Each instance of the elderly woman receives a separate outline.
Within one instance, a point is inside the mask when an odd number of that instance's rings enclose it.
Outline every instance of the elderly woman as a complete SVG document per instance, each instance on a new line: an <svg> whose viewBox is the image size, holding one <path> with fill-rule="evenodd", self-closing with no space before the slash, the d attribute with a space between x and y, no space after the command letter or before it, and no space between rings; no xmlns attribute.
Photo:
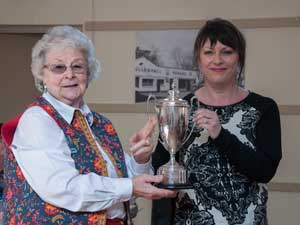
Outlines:
<svg viewBox="0 0 300 225"><path fill-rule="evenodd" d="M180 153L180 159L188 171L189 179L195 189L180 191L176 200L175 215L175 222L170 223L175 225L189 224L210 225L214 224L223 225L234 224L253 225L258 224L263 225L267 224L267 208L268 192L266 183L270 181L275 174L281 158L281 134L279 110L274 100L243 88L241 77L244 71L246 52L245 40L242 34L231 22L221 19L208 20L199 32L194 45L194 56L202 76L202 82L197 89L184 98L188 101L193 98L197 99L191 107L190 130L195 123L196 127ZM167 160L167 152L159 145L152 161L156 168ZM157 212L162 216L161 203ZM159 217L154 208L154 216ZM152 224L163 224L156 221ZM155 202L154 206L160 203Z"/></svg>
<svg viewBox="0 0 300 225"><path fill-rule="evenodd" d="M117 135L110 121L102 115L92 111L84 102L83 97L91 81L98 77L100 66L95 54L95 50L91 42L82 32L69 26L58 26L50 30L35 45L32 52L32 71L37 88L43 92L42 96L27 108L24 113L13 120L3 125L3 137L7 148L4 167L5 184L4 195L4 224L123 224L128 213L128 201L133 197L144 197L150 199L174 196L175 192L156 188L151 183L160 182L163 177L141 174L151 173L150 160L153 147L149 141L156 120L150 119L145 127L132 136L130 141L132 157L124 153Z"/></svg>

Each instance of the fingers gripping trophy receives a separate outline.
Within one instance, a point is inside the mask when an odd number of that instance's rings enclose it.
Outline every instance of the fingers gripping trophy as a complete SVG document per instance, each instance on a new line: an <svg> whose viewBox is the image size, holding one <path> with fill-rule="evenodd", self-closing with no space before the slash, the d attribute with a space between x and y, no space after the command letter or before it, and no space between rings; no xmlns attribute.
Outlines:
<svg viewBox="0 0 300 225"><path fill-rule="evenodd" d="M149 105L152 98L156 101L154 103L158 119L159 133L159 140L170 155L170 159L168 163L164 165L159 168L157 173L164 176L163 182L158 185L160 188L175 189L189 189L193 187L191 186L187 180L187 175L186 170L183 166L176 162L175 157L176 152L179 150L189 137L193 131L193 127L189 134L187 134L190 107L187 101L180 99L179 95L179 91L177 88L175 80L174 80L172 85L172 89L168 93L168 97L162 100L157 100L154 95L149 95L147 102L147 109L149 113Z"/></svg>

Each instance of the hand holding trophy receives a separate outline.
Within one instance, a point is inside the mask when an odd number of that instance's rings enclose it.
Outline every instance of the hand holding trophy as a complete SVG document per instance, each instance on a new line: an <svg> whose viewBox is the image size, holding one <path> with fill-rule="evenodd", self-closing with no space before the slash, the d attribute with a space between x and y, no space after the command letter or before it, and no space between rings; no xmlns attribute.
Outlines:
<svg viewBox="0 0 300 225"><path fill-rule="evenodd" d="M154 95L149 95L147 102L147 109L149 113L149 104L152 97L155 101L155 110L157 114L158 119L159 133L159 140L170 155L170 159L168 163L162 166L158 170L158 174L164 176L163 182L157 186L161 188L172 189L189 189L193 187L191 186L187 180L187 175L186 170L183 166L176 162L175 157L176 152L179 150L189 137L193 130L193 128L190 132L190 134L187 134L188 123L189 119L189 111L190 107L187 101L179 98L179 92L173 80L172 90L168 90L170 91L168 97L162 100L157 100Z"/></svg>

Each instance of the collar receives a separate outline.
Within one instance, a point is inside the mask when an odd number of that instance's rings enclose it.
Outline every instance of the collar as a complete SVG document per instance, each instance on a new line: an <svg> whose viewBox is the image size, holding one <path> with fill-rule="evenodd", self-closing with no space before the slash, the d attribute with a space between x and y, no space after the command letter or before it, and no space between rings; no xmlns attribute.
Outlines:
<svg viewBox="0 0 300 225"><path fill-rule="evenodd" d="M76 109L81 111L86 118L88 122L89 125L91 126L93 122L93 115L90 109L87 104L84 103L80 108L75 108L64 103L60 101L53 96L48 92L44 92L42 96L43 97L50 103L65 120L70 124L71 124L74 114L74 113Z"/></svg>

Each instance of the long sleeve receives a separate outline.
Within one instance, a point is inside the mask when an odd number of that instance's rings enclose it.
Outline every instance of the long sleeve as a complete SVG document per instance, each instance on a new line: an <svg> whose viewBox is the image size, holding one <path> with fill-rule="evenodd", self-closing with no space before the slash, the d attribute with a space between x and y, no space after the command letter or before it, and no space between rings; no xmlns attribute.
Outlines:
<svg viewBox="0 0 300 225"><path fill-rule="evenodd" d="M167 163L170 158L170 154L168 152L163 146L159 141L154 152L152 156L152 165L154 169L154 170L156 174L157 169L162 165L166 163Z"/></svg>
<svg viewBox="0 0 300 225"><path fill-rule="evenodd" d="M278 107L274 101L270 101L269 104L263 106L261 118L256 127L256 141L254 150L245 144L244 144L234 135L227 130L222 128L220 135L214 140L214 144L217 146L221 153L225 153L232 164L236 166L239 171L255 181L265 183L271 180L275 173L282 155L281 150L281 138L280 119Z"/></svg>
<svg viewBox="0 0 300 225"><path fill-rule="evenodd" d="M132 196L132 180L129 178L113 178L100 176L94 173L81 174L77 171L64 135L62 131L48 114L38 107L31 107L22 115L15 133L12 145L12 149L18 164L27 181L36 193L45 201L59 207L67 209L71 211L96 211L106 209L123 210L120 204L121 208L115 208L116 204L129 200ZM126 156L126 164L130 169L129 174L133 176L149 171L150 165L138 165L131 157Z"/></svg>
<svg viewBox="0 0 300 225"><path fill-rule="evenodd" d="M175 205L174 199L168 198L164 198L166 199L153 200L152 205L152 209L151 224L154 225L169 225L173 224L174 210L174 203ZM154 169L155 173L157 173L158 168L168 162L170 158L170 154L169 153L163 146L159 141L152 156L152 165Z"/></svg>

